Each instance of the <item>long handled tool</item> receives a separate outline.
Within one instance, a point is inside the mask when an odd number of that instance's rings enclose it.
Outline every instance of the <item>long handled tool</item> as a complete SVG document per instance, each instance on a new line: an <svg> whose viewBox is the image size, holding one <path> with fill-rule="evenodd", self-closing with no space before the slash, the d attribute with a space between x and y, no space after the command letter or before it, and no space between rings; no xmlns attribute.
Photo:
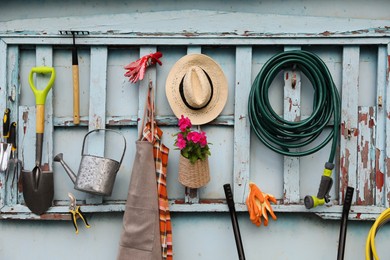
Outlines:
<svg viewBox="0 0 390 260"><path fill-rule="evenodd" d="M343 210L341 221L340 231L339 238L339 244L338 251L337 260L343 260L344 258L345 240L346 242L347 225L348 217L352 201L354 191L353 187L348 186L346 190L344 201Z"/></svg>
<svg viewBox="0 0 390 260"><path fill-rule="evenodd" d="M36 155L35 166L32 171L22 171L23 181L23 194L26 204L32 212L39 215L43 213L51 206L54 195L54 186L53 171L41 171L42 154L44 131L45 107L45 103L47 95L53 85L55 77L55 72L54 68L41 66L43 67L35 67L31 69L29 76L29 84L35 96L36 102ZM41 74L51 74L50 78L46 87L42 90L38 90L34 85L33 78L34 73Z"/></svg>
<svg viewBox="0 0 390 260"><path fill-rule="evenodd" d="M235 239L239 258L239 260L245 260L244 250L243 247L240 232L236 213L234 204L233 195L232 193L230 184L226 184L222 187L224 187L225 194L232 222Z"/></svg>
<svg viewBox="0 0 390 260"><path fill-rule="evenodd" d="M80 114L79 107L80 109L79 96L79 71L78 60L77 47L75 43L75 35L80 35L78 34L84 35L90 33L87 31L60 31L60 34L72 35L73 39L72 56L72 65L73 87L73 123L77 126L80 122Z"/></svg>

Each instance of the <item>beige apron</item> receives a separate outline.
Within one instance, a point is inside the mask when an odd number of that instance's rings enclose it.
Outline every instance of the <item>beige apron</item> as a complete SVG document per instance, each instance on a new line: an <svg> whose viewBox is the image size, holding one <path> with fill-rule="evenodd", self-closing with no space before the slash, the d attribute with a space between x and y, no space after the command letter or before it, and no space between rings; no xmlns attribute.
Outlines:
<svg viewBox="0 0 390 260"><path fill-rule="evenodd" d="M136 152L129 187L128 195L123 220L123 229L120 242L117 260L158 260L162 259L161 252L158 200L156 180L156 172L153 154L153 144L148 141L136 141ZM146 115L143 117L151 117Z"/></svg>

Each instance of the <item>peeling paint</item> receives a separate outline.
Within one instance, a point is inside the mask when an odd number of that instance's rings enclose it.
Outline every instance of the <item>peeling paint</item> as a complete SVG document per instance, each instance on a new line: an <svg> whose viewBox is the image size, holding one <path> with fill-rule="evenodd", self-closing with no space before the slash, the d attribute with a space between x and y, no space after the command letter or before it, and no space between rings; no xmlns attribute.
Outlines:
<svg viewBox="0 0 390 260"><path fill-rule="evenodd" d="M381 151L378 149L376 149L375 154L375 178L376 188L381 192L382 192L384 184L384 174L385 173L381 172L379 165L379 161L381 157Z"/></svg>
<svg viewBox="0 0 390 260"><path fill-rule="evenodd" d="M70 222L71 218L70 214L62 214L50 213L48 214L44 214L40 215L40 219L43 220L69 220Z"/></svg>
<svg viewBox="0 0 390 260"><path fill-rule="evenodd" d="M361 156L361 160L363 164L363 168L368 168L369 154L369 142L367 141L365 141L363 147L362 145Z"/></svg>
<svg viewBox="0 0 390 260"><path fill-rule="evenodd" d="M122 120L110 120L108 121L108 125L128 125L133 121L129 119L124 119Z"/></svg>
<svg viewBox="0 0 390 260"><path fill-rule="evenodd" d="M26 111L24 112L23 113L22 117L23 121L23 133L26 134L27 127L28 115L29 114L28 111Z"/></svg>
<svg viewBox="0 0 390 260"><path fill-rule="evenodd" d="M342 192L342 194L343 196L345 191L348 184L348 173L350 161L349 160L350 154L349 149L345 149L345 155L341 157L340 163L341 167L341 178L340 183L341 181L341 186L340 188Z"/></svg>

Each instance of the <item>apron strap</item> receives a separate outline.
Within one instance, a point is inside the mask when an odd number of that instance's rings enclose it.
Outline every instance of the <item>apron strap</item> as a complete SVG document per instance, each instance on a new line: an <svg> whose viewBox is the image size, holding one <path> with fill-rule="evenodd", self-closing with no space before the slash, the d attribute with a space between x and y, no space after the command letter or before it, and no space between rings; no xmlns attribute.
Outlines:
<svg viewBox="0 0 390 260"><path fill-rule="evenodd" d="M151 141L153 144L154 140L154 129L155 125L154 114L155 107L154 102L154 93L153 84L151 80L149 83L147 96L146 99L144 110L144 114L142 120L141 126L139 134L139 140L145 140L144 131L144 130L147 126L148 122L150 124L152 136Z"/></svg>

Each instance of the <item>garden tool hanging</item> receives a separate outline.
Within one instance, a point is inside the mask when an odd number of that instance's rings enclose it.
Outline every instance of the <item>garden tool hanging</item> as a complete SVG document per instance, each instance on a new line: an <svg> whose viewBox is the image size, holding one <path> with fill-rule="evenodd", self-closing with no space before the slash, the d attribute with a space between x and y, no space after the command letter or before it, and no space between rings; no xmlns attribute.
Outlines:
<svg viewBox="0 0 390 260"><path fill-rule="evenodd" d="M245 260L245 257L244 250L241 238L241 235L238 222L237 217L233 195L230 184L226 184L222 186L224 187L225 195L230 214L234 233L239 260Z"/></svg>
<svg viewBox="0 0 390 260"><path fill-rule="evenodd" d="M7 170L9 160L12 148L10 142L9 143L10 129L10 109L6 107L3 117L3 139L0 145L0 171L4 172L5 171Z"/></svg>
<svg viewBox="0 0 390 260"><path fill-rule="evenodd" d="M74 184L74 189L101 196L111 196L116 178L116 175L120 168L126 151L126 139L120 132L109 129L95 129L88 132L85 136L83 142L81 154L82 156L77 176L65 162L62 153L56 155L53 160L57 163L59 161ZM123 149L120 161L95 155L87 154L85 152L85 144L88 136L92 133L97 133L100 131L107 131L121 136L123 140Z"/></svg>
<svg viewBox="0 0 390 260"><path fill-rule="evenodd" d="M11 157L8 163L6 174L6 181L8 181L8 179L12 172L12 188L14 185L15 178L17 184L19 181L19 172L22 168L22 161L17 158L17 150L16 137L17 139L16 132L17 123L12 121L10 128L10 130L9 141L12 146L11 153Z"/></svg>
<svg viewBox="0 0 390 260"><path fill-rule="evenodd" d="M86 227L86 228L90 228L90 226L87 221L86 217L82 211L81 212L80 206L77 205L75 196L71 193L68 193L68 196L70 200L69 208L69 212L71 215L73 225L75 229L75 233L78 234L79 232L77 221L78 218L81 218L84 223Z"/></svg>
<svg viewBox="0 0 390 260"><path fill-rule="evenodd" d="M337 260L344 260L344 254L346 238L347 229L348 217L350 209L352 202L354 192L354 188L349 186L348 186L345 193L343 208L342 216L341 221L339 237L339 244L338 249Z"/></svg>
<svg viewBox="0 0 390 260"><path fill-rule="evenodd" d="M72 35L73 42L72 51L72 66L73 88L73 123L77 126L80 122L80 113L79 109L80 105L79 98L79 71L78 56L77 47L75 43L75 36L78 35L86 35L90 33L87 31L75 31L71 30L73 31L60 31L60 34L71 35Z"/></svg>
<svg viewBox="0 0 390 260"><path fill-rule="evenodd" d="M160 196L167 193L159 193L164 190L165 186L158 190L156 183L156 174L159 170L155 167L157 163L161 164L161 169L165 168L168 157L168 151L163 148L161 158L155 157L159 153L155 135L157 129L154 120L154 108L153 103L149 103L153 98L152 94L153 90L150 82L148 91L147 102L145 109L144 117L141 124L139 139L136 143L136 152L129 187L125 211L123 219L123 230L121 236L117 260L134 259L145 260L172 259L172 241L170 219L168 208L159 211L159 204L163 198L167 203L167 197L164 198ZM161 226L162 221L158 216L163 213L167 226ZM169 206L160 203L160 208ZM161 243L164 237L165 243ZM159 182L164 180L159 178ZM163 230L167 229L167 233Z"/></svg>
<svg viewBox="0 0 390 260"><path fill-rule="evenodd" d="M328 160L325 164L325 168L321 180L317 196L306 196L304 202L307 209L322 205L328 202L330 197L329 193L333 182L331 177L334 166L334 160L337 148L338 142L341 113L341 103L338 91L330 73L325 63L316 55L310 52L301 50L293 50L280 53L270 58L264 65L256 77L252 85L248 102L248 115L251 128L259 139L265 146L274 151L285 156L291 156L298 157L313 154L321 149L332 140L332 145ZM315 90L312 114L306 119L298 121L289 121L281 117L275 112L270 104L268 91L274 79L281 70L290 68L292 67L301 70L308 79ZM321 134L330 121L333 117L333 125L329 133L325 133L322 140L316 146L308 148L308 145L313 143ZM298 148L303 150L297 151Z"/></svg>
<svg viewBox="0 0 390 260"><path fill-rule="evenodd" d="M51 206L54 195L54 186L53 171L44 171L41 169L44 134L45 116L45 103L47 95L50 90L51 89L55 79L55 70L51 67L42 66L40 67L33 67L30 72L29 77L29 84L35 96L36 104L36 153L35 166L32 171L22 170L23 190L23 197L28 208L34 213L38 215L42 214ZM41 90L36 88L34 84L33 77L34 73L42 77L50 73L50 78L45 88Z"/></svg>

